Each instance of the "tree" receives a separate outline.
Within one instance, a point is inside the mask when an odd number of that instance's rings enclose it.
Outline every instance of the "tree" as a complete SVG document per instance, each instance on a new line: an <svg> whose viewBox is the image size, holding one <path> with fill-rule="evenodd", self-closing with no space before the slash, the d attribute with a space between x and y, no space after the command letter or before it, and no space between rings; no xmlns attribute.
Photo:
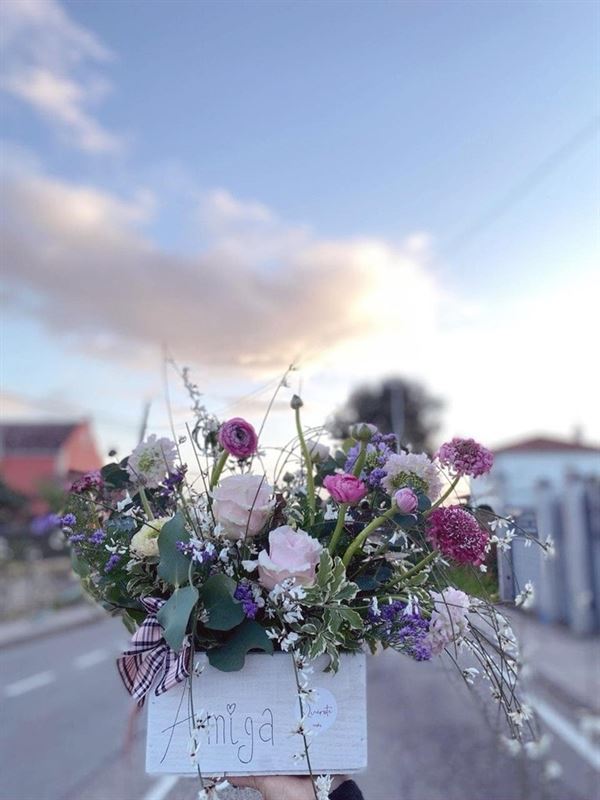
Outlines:
<svg viewBox="0 0 600 800"><path fill-rule="evenodd" d="M357 422L364 422L375 424L382 433L395 433L402 445L410 445L415 452L431 451L432 445L431 438L439 426L438 418L443 404L439 399L430 395L422 385L397 377L389 377L377 386L363 385L354 390L344 405L334 413L326 425L333 437L343 439L348 436L351 425Z"/></svg>

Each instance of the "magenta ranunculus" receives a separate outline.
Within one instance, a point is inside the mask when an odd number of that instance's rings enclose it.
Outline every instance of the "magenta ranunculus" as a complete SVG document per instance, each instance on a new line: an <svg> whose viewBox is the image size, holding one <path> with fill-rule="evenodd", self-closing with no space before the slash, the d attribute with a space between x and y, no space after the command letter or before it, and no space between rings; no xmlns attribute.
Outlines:
<svg viewBox="0 0 600 800"><path fill-rule="evenodd" d="M415 492L408 487L403 487L394 494L394 500L400 512L404 514L414 514L418 509L418 498Z"/></svg>
<svg viewBox="0 0 600 800"><path fill-rule="evenodd" d="M317 567L323 547L318 540L308 535L305 531L295 530L288 525L284 525L272 530L269 535L269 552L262 550L258 556L258 565L259 581L266 589L271 590L286 579L293 578L295 583L303 585L308 585L314 582Z"/></svg>
<svg viewBox="0 0 600 800"><path fill-rule="evenodd" d="M323 483L325 487L335 501L339 503L354 505L361 501L366 495L368 490L363 481L353 475L345 473L326 476Z"/></svg>
<svg viewBox="0 0 600 800"><path fill-rule="evenodd" d="M493 465L493 456L492 452L471 438L465 439L455 437L450 441L442 444L436 456L442 465L451 469L457 475L474 477L479 477L489 472Z"/></svg>
<svg viewBox="0 0 600 800"><path fill-rule="evenodd" d="M471 564L478 566L484 562L489 544L489 535L472 515L459 506L439 507L429 515L427 522L427 538L443 555L461 564Z"/></svg>
<svg viewBox="0 0 600 800"><path fill-rule="evenodd" d="M219 442L224 449L233 456L240 459L249 457L256 452L258 443L258 437L254 428L251 424L242 418L237 417L224 422L221 426L218 433L218 438Z"/></svg>

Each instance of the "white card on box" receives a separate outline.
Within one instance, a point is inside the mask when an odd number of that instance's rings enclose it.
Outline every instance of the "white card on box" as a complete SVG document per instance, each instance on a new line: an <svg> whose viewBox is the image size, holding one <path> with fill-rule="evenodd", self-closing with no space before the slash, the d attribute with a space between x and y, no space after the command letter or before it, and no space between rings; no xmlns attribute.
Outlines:
<svg viewBox="0 0 600 800"><path fill-rule="evenodd" d="M308 772L305 759L297 761L292 756L303 752L302 737L292 733L300 718L299 707L292 655L277 652L272 656L261 654L248 654L243 671L224 673L209 666L205 653L196 657L204 667L202 673L193 679L195 713L202 711L211 716L206 729L198 732L198 763L204 775L233 775L304 774ZM308 729L314 731L309 752L314 773L353 773L365 768L367 763L366 707L366 659L364 654L352 655L342 655L338 673L322 672L328 658L322 657L314 662L309 684L316 694L305 710ZM189 708L187 684L182 684L159 696L149 695L146 759L146 771L150 774L196 774L196 769L189 756Z"/></svg>

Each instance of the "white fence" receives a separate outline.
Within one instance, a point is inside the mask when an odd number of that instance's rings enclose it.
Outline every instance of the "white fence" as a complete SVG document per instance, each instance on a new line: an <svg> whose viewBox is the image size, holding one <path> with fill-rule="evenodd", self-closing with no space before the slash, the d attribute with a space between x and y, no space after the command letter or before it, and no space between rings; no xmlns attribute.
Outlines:
<svg viewBox="0 0 600 800"><path fill-rule="evenodd" d="M510 551L498 554L501 598L511 601L529 580L534 585L535 597L531 611L544 621L566 623L575 633L586 634L600 630L600 482L595 479L584 479L574 476L567 479L559 491L543 482L538 486L534 508L522 510L514 517L518 525L544 541L550 535L555 543L556 556L549 559L537 545L520 539L514 540Z"/></svg>

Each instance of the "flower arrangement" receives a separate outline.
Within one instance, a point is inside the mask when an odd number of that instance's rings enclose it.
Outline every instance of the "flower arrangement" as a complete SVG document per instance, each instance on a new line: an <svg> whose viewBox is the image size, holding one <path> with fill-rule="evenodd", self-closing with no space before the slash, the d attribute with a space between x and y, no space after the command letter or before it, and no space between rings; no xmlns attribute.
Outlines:
<svg viewBox="0 0 600 800"><path fill-rule="evenodd" d="M250 423L239 417L220 423L194 397L195 427L177 441L149 436L129 456L75 482L61 523L71 546L73 564L87 592L110 612L120 615L133 636L132 646L118 661L119 672L129 692L141 703L152 688L158 694L194 677L194 654L203 651L214 668L226 671L240 670L248 652L289 652L294 659L300 702L307 691L306 664L325 654L331 671L338 670L340 654L391 648L420 662L445 653L458 666L458 650L466 651L476 667L458 668L468 684L479 671L503 712L512 749L534 730L516 689L520 665L515 639L505 618L495 606L452 585L450 570L456 565L483 570L492 546L503 541L492 531L505 526L509 539L518 534L511 522L451 500L461 479L484 474L492 467L492 453L473 440L455 439L443 445L434 457L399 450L395 437L366 424L355 425L343 449L332 452L324 442L308 438L301 424L301 398L291 398L297 438L281 452L274 481L265 476L258 434ZM301 722L298 730L310 772L309 743ZM183 464L184 444L194 461ZM316 779L315 793L328 782Z"/></svg>

